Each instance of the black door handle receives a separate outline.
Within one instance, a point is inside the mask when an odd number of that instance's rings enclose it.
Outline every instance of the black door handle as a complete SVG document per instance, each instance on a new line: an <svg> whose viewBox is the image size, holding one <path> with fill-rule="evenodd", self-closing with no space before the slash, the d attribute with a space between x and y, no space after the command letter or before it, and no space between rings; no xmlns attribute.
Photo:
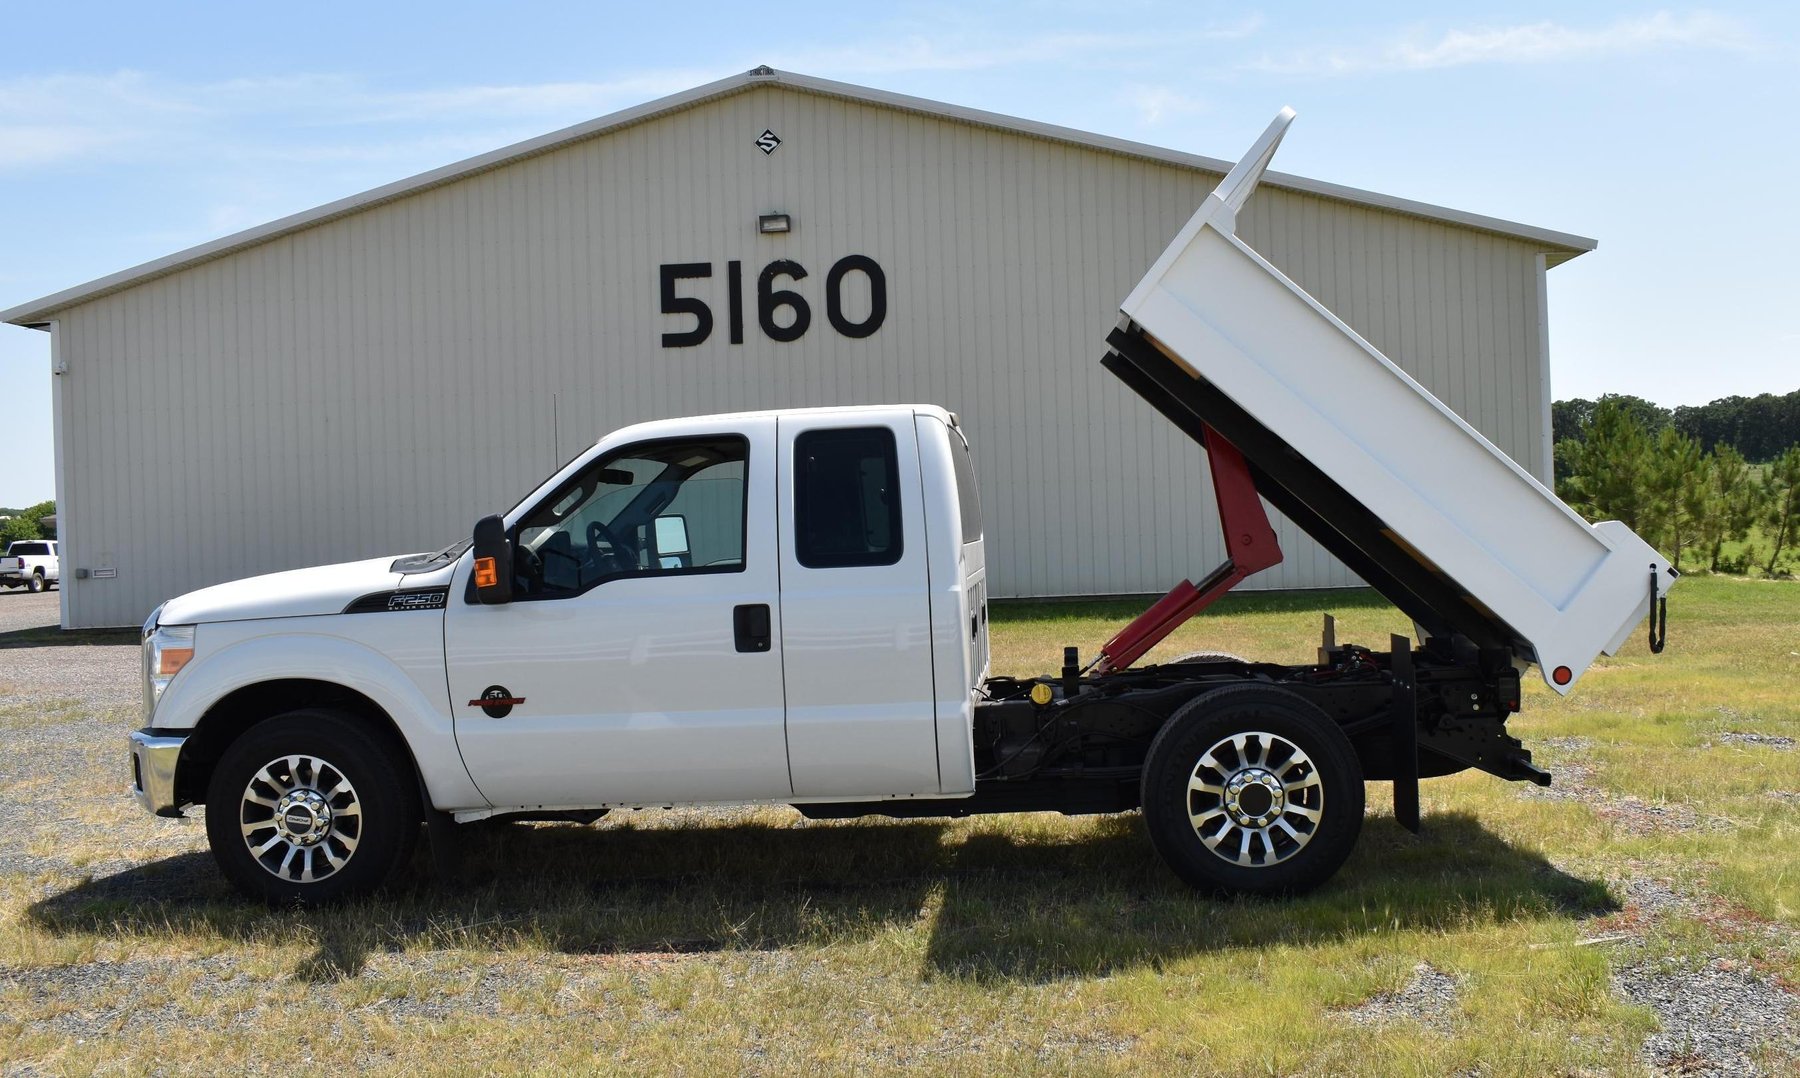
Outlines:
<svg viewBox="0 0 1800 1078"><path fill-rule="evenodd" d="M746 604L734 607L733 616L736 650L741 653L750 652L766 652L772 647L770 607L766 604Z"/></svg>

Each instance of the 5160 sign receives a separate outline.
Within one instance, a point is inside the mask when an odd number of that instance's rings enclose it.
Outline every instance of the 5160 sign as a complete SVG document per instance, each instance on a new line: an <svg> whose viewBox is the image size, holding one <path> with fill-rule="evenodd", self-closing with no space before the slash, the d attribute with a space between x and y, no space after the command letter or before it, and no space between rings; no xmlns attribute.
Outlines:
<svg viewBox="0 0 1800 1078"><path fill-rule="evenodd" d="M825 274L824 299L827 320L838 333L849 338L865 338L875 333L885 321L887 306L885 273L877 262L868 256L851 254L836 261ZM807 279L808 271L796 261L780 258L764 266L756 278L755 317L764 335L777 342L790 342L801 338L811 326L812 309L805 297L791 289L776 285ZM678 293L679 282L713 277L713 263L668 263L659 266L661 311L665 315L689 315L695 320L692 329L661 334L663 348L698 346L708 340L714 329L714 312L702 298ZM730 344L742 344L744 339L745 306L742 262L734 260L725 262L727 330ZM861 321L851 321L843 311L844 279L853 272L865 276L870 292L870 308ZM785 307L792 315L781 324L776 313Z"/></svg>

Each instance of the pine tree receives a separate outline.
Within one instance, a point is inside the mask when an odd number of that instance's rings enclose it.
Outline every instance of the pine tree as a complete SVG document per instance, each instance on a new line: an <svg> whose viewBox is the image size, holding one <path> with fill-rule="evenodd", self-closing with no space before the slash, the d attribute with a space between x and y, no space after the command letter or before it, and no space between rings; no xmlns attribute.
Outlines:
<svg viewBox="0 0 1800 1078"><path fill-rule="evenodd" d="M1705 512L1700 525L1700 539L1709 553L1709 570L1721 572L1722 549L1726 543L1743 541L1763 511L1762 490L1743 455L1730 445L1720 444L1711 455Z"/></svg>
<svg viewBox="0 0 1800 1078"><path fill-rule="evenodd" d="M1644 523L1651 539L1670 553L1673 566L1679 570L1683 552L1697 541L1702 521L1706 518L1710 480L1708 472L1710 460L1702 454L1699 443L1669 426L1658 432L1646 469L1644 497L1645 503Z"/></svg>
<svg viewBox="0 0 1800 1078"><path fill-rule="evenodd" d="M1764 489L1767 502L1765 525L1772 538L1772 545L1765 571L1770 576L1775 574L1784 547L1800 539L1800 446L1793 446L1774 461L1764 479Z"/></svg>
<svg viewBox="0 0 1800 1078"><path fill-rule="evenodd" d="M1647 474L1650 464L1650 442L1643 427L1615 397L1603 398L1593 412L1584 441L1572 455L1574 472L1565 488L1569 502L1592 519L1617 519L1637 531L1645 515Z"/></svg>

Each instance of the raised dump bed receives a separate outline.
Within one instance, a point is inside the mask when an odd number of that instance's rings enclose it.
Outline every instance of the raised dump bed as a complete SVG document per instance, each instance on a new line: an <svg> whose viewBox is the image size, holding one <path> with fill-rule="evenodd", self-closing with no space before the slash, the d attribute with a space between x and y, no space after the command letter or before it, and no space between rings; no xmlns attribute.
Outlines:
<svg viewBox="0 0 1800 1078"><path fill-rule="evenodd" d="M1170 244L1126 300L1104 364L1197 441L1209 426L1240 450L1262 495L1414 619L1424 635L1462 634L1481 647L1506 647L1542 668L1546 682L1559 693L1567 692L1600 653L1615 653L1677 576L1664 558L1621 522L1589 523L1235 234L1236 214L1255 188L1294 113L1285 109Z"/></svg>

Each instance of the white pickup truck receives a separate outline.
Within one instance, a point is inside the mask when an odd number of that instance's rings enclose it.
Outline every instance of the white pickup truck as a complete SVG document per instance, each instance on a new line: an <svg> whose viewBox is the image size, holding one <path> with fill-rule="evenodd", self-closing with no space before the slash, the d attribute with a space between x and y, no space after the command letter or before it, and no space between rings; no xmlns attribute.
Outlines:
<svg viewBox="0 0 1800 1078"><path fill-rule="evenodd" d="M1622 525L1589 525L1237 238L1233 221L1291 116L1286 112L1196 214L1125 304L1103 365L1207 449L1231 558L1197 585L1184 581L1084 663L1071 646L1059 673L1028 679L990 676L983 528L968 445L955 415L928 404L759 412L643 423L609 434L505 513L442 551L278 573L172 598L144 624L145 727L130 736L135 797L158 815L201 803L215 860L239 889L271 901L323 901L376 888L404 862L421 829L446 844L457 823L504 815L590 819L611 808L684 804L788 803L811 817L1141 810L1153 845L1183 880L1211 891L1296 892L1330 877L1349 854L1364 821L1364 779L1391 780L1399 822L1418 827L1417 779L1476 767L1503 778L1549 782L1505 725L1520 703L1520 673L1535 662L1560 693L1650 614L1657 648L1659 592L1675 579L1663 559ZM1329 618L1316 663L1289 666L1208 653L1149 667L1136 662L1184 619L1280 556L1263 498L1292 517L1416 620L1420 635L1377 650L1336 641Z"/></svg>
<svg viewBox="0 0 1800 1078"><path fill-rule="evenodd" d="M41 592L60 580L60 562L56 540L17 540L8 545L5 555L0 555L0 585L9 589L23 587L34 593Z"/></svg>

